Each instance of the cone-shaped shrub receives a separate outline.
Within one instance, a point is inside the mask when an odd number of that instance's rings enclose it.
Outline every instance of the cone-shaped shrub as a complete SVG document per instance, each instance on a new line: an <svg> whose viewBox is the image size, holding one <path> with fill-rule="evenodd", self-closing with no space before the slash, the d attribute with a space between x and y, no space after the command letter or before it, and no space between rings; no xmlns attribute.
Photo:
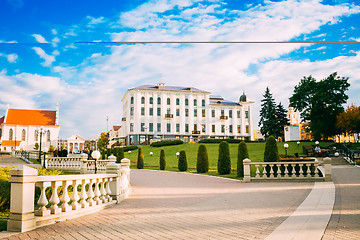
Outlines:
<svg viewBox="0 0 360 240"><path fill-rule="evenodd" d="M160 170L165 170L166 164L165 153L163 149L162 149L160 153Z"/></svg>
<svg viewBox="0 0 360 240"><path fill-rule="evenodd" d="M264 155L264 162L275 162L280 161L280 159L279 157L277 143L274 137L273 136L269 136L266 140L265 150Z"/></svg>
<svg viewBox="0 0 360 240"><path fill-rule="evenodd" d="M243 162L244 159L249 158L247 147L246 143L243 141L239 143L238 148L238 152L237 169L237 176L240 177L244 177L244 173Z"/></svg>
<svg viewBox="0 0 360 240"><path fill-rule="evenodd" d="M204 173L208 172L209 167L209 163L208 158L207 149L205 145L201 144L199 147L198 151L197 160L197 172L200 173Z"/></svg>
<svg viewBox="0 0 360 240"><path fill-rule="evenodd" d="M102 151L101 155L101 159L104 160L106 159L106 155L105 151Z"/></svg>
<svg viewBox="0 0 360 240"><path fill-rule="evenodd" d="M222 141L219 145L218 165L218 170L219 174L229 174L231 171L231 161L230 157L229 146L227 142L226 141Z"/></svg>
<svg viewBox="0 0 360 240"><path fill-rule="evenodd" d="M183 149L182 151L181 149L179 157L178 166L179 171L187 171L187 164L186 153Z"/></svg>
<svg viewBox="0 0 360 240"><path fill-rule="evenodd" d="M124 157L124 149L123 148L119 148L117 154L117 163L120 163L121 161Z"/></svg>
<svg viewBox="0 0 360 240"><path fill-rule="evenodd" d="M138 153L137 168L139 169L143 169L144 167L144 158L143 149L144 148L140 147L138 149Z"/></svg>

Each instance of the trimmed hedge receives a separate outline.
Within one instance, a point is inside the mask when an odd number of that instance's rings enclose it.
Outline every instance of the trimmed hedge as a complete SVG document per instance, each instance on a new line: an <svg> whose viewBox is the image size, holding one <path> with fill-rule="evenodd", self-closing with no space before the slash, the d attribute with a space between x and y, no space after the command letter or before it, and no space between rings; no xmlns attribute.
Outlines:
<svg viewBox="0 0 360 240"><path fill-rule="evenodd" d="M231 171L231 162L230 155L229 146L228 142L224 141L221 141L219 145L218 165L218 171L220 175L229 174Z"/></svg>
<svg viewBox="0 0 360 240"><path fill-rule="evenodd" d="M160 163L159 161L160 166L160 170L165 170L166 164L165 153L166 152L162 149L160 153Z"/></svg>
<svg viewBox="0 0 360 240"><path fill-rule="evenodd" d="M264 162L277 162L280 160L279 156L277 143L274 137L273 136L269 136L266 140L265 150L264 155Z"/></svg>
<svg viewBox="0 0 360 240"><path fill-rule="evenodd" d="M179 171L187 171L188 166L187 165L186 153L183 149L182 151L181 149L178 163L178 167Z"/></svg>
<svg viewBox="0 0 360 240"><path fill-rule="evenodd" d="M172 145L179 145L183 144L183 141L179 140L163 140L165 141L160 141L151 143L150 146L153 147L171 146Z"/></svg>
<svg viewBox="0 0 360 240"><path fill-rule="evenodd" d="M208 158L207 149L205 145L201 144L198 149L197 160L197 172L200 173L204 173L208 172L209 168L209 163Z"/></svg>
<svg viewBox="0 0 360 240"><path fill-rule="evenodd" d="M117 161L115 162L120 163L121 163L121 161L124 157L124 149L122 148L118 148L117 153L116 157L117 155Z"/></svg>
<svg viewBox="0 0 360 240"><path fill-rule="evenodd" d="M244 177L244 173L243 160L250 157L249 156L247 146L245 142L243 140L238 146L238 151L237 168L237 177Z"/></svg>
<svg viewBox="0 0 360 240"><path fill-rule="evenodd" d="M143 148L141 147L139 148L138 149L138 153L137 168L139 169L143 169L144 167L144 159Z"/></svg>
<svg viewBox="0 0 360 240"><path fill-rule="evenodd" d="M203 139L198 142L199 143L219 143L223 141L230 143L239 143L243 140L237 139L220 139L206 138L208 139Z"/></svg>
<svg viewBox="0 0 360 240"><path fill-rule="evenodd" d="M138 149L138 146L134 145L130 145L132 146L123 147L124 152L126 152L130 150L130 151Z"/></svg>

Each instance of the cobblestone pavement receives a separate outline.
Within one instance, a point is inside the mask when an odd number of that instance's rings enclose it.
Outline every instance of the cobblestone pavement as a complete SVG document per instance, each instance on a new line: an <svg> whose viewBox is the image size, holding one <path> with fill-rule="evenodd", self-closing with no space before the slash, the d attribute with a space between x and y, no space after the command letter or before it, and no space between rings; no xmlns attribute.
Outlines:
<svg viewBox="0 0 360 240"><path fill-rule="evenodd" d="M270 183L248 183L213 177L175 172L143 170L132 170L131 176L132 192L128 199L115 206L93 214L61 222L24 233L11 236L7 239L264 239L290 215L294 212L307 196L312 189L313 183L288 183L284 182Z"/></svg>
<svg viewBox="0 0 360 240"><path fill-rule="evenodd" d="M360 168L355 166L349 165L346 161L341 158L333 159L334 164L332 169L333 171L333 178L336 188L336 192L335 203L333 213L322 240L339 239L344 239L348 240L353 239L360 239Z"/></svg>

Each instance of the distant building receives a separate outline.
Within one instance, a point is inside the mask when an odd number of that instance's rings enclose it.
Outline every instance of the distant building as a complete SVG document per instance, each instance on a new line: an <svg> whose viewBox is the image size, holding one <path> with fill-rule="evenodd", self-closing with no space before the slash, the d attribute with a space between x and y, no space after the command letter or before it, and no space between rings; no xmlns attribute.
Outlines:
<svg viewBox="0 0 360 240"><path fill-rule="evenodd" d="M152 139L182 139L184 142L195 141L202 138L232 138L248 140L253 140L252 129L252 106L253 102L249 101L244 93L237 102L226 100L219 96L211 96L210 92L190 87L165 86L163 82L156 85L145 85L133 88L128 90L122 99L123 107L122 132L121 136L124 136L127 145L145 143Z"/></svg>
<svg viewBox="0 0 360 240"><path fill-rule="evenodd" d="M124 145L125 143L124 137L121 137L121 126L113 126L113 127L109 132L109 143L108 148L113 148L115 147Z"/></svg>
<svg viewBox="0 0 360 240"><path fill-rule="evenodd" d="M265 139L263 135L262 135L260 130L253 130L253 136L255 141L264 141Z"/></svg>
<svg viewBox="0 0 360 240"><path fill-rule="evenodd" d="M67 149L69 153L78 153L82 152L85 148L85 139L78 135L79 134L75 134L73 135L67 139Z"/></svg>
<svg viewBox="0 0 360 240"><path fill-rule="evenodd" d="M0 137L1 151L10 152L14 149L19 150L34 150L36 143L40 145L40 138L41 138L42 147L50 148L50 144L56 148L57 144L58 135L60 128L58 123L59 115L59 110L54 111L44 110L12 109L8 108L5 115L0 120ZM40 137L40 127L45 128L45 133Z"/></svg>
<svg viewBox="0 0 360 240"><path fill-rule="evenodd" d="M289 107L288 109L287 116L290 126L285 126L284 129L284 137L285 141L296 141L301 140L301 136L300 129L301 129L299 115L297 111L292 107Z"/></svg>

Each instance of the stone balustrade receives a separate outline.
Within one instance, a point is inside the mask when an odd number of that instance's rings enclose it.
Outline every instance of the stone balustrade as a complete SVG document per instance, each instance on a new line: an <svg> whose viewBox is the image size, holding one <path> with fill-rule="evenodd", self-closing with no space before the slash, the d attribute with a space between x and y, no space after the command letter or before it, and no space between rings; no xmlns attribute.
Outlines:
<svg viewBox="0 0 360 240"><path fill-rule="evenodd" d="M102 209L109 205L117 203L126 198L130 190L130 160L123 158L120 165L113 162L106 165L106 173L100 174L60 175L37 176L37 170L24 165L16 168L10 169L10 176L9 181L11 184L10 209L10 216L7 227L8 231L17 231L22 232L30 230L40 226L55 223L55 221L76 217L94 212ZM35 205L35 190L40 193L39 197Z"/></svg>
<svg viewBox="0 0 360 240"><path fill-rule="evenodd" d="M243 159L244 171L244 176L243 180L246 182L264 180L298 180L305 181L303 180L318 181L331 181L331 158L324 158L322 162L315 159L311 161L300 161L278 162L253 162L249 159ZM253 168L255 172L255 176L251 176L251 168Z"/></svg>

